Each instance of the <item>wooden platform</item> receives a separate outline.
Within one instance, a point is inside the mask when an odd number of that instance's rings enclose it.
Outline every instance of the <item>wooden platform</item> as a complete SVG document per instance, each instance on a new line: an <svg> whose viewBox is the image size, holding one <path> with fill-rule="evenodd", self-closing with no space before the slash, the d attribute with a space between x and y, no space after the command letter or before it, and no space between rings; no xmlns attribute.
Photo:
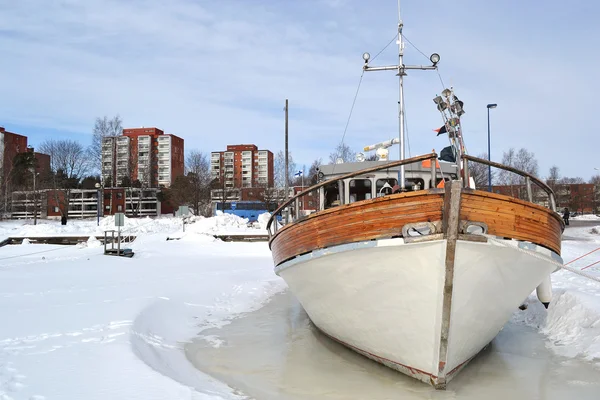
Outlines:
<svg viewBox="0 0 600 400"><path fill-rule="evenodd" d="M22 244L24 239L28 239L33 244L43 244L66 245L75 245L79 243L86 242L90 237L94 237L102 243L104 243L104 236L99 236L89 235L87 236L34 236L14 237L10 237L0 242L0 247L7 245L15 245ZM133 236L124 236L122 238L124 242L131 242L137 237Z"/></svg>
<svg viewBox="0 0 600 400"><path fill-rule="evenodd" d="M120 252L117 252L117 249L106 249L104 253L105 255L118 256L126 257L130 258L134 256L134 254L133 250L128 248L123 248L125 249L120 249Z"/></svg>
<svg viewBox="0 0 600 400"><path fill-rule="evenodd" d="M268 235L254 235L232 234L227 234L225 235L212 235L216 238L228 242L268 242Z"/></svg>

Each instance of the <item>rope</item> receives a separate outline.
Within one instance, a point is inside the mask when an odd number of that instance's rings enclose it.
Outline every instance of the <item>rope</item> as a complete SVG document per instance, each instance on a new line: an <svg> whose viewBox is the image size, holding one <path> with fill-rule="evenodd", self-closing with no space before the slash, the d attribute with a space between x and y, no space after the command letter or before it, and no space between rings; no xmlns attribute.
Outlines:
<svg viewBox="0 0 600 400"><path fill-rule="evenodd" d="M581 270L565 266L568 265L552 260L550 260L538 254L537 252L517 247L515 249L519 251L544 261L548 262L560 268L584 277L589 279L600 283L600 277L589 274L581 271ZM503 246L508 247L503 241L487 236L488 240L501 244Z"/></svg>
<svg viewBox="0 0 600 400"><path fill-rule="evenodd" d="M571 267L561 266L561 268L579 275L595 281L598 282L600 282L600 278L596 276L592 275L586 273Z"/></svg>
<svg viewBox="0 0 600 400"><path fill-rule="evenodd" d="M600 247L599 247L573 260L565 264L566 265L568 265L586 256L595 252L596 251L600 250Z"/></svg>
<svg viewBox="0 0 600 400"><path fill-rule="evenodd" d="M61 246L61 247L53 249L46 250L35 252L6 257L2 258L0 258L0 261L10 259L28 256L38 254L50 252L60 250L67 248L69 248L69 246Z"/></svg>
<svg viewBox="0 0 600 400"><path fill-rule="evenodd" d="M596 261L598 262L595 262L581 269L582 270L584 270L591 267L592 266L597 264L600 263L600 261Z"/></svg>

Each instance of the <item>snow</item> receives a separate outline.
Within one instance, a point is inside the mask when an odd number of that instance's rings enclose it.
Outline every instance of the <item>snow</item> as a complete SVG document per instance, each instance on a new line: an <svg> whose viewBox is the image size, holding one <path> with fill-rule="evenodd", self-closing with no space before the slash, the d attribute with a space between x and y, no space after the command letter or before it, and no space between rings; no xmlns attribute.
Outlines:
<svg viewBox="0 0 600 400"><path fill-rule="evenodd" d="M52 221L46 221L36 226L15 222L0 223L0 229L5 236L41 236L53 234L91 236L89 240L78 246L34 245L2 247L0 255L0 399L165 399L234 399L241 398L225 385L197 371L184 357L183 344L206 328L222 326L237 314L260 307L269 297L285 288L283 281L273 274L271 255L266 242L244 243L222 242L204 233L257 231L233 216L221 216L208 221L201 219L186 226L186 235L180 240L166 240L167 236L181 234L182 219L171 218L127 220L124 228L139 236L130 246L136 254L132 259L104 256L99 242L92 236L98 233L95 221L70 221L66 227ZM113 228L108 219L101 221L101 226Z"/></svg>
<svg viewBox="0 0 600 400"><path fill-rule="evenodd" d="M567 357L581 357L596 364L600 368L600 282L594 281L565 270L561 270L552 275L553 291L553 299L547 312L535 297L535 291L526 301L528 307L526 311L516 312L513 316L513 322L522 323L540 330L548 339L547 346L559 355ZM569 228L564 232L564 238L570 238L562 241L562 257L567 265L576 269L586 268L585 272L600 279L600 264L587 267L600 259L600 250L590 254L577 260L576 259L600 247L600 225L592 226Z"/></svg>
<svg viewBox="0 0 600 400"><path fill-rule="evenodd" d="M214 235L239 233L265 235L267 218L261 215L255 225L228 213L212 218L190 217L184 228L182 219L173 217L126 219L123 232L138 236L129 246L136 253L133 258L103 256L102 246L95 236L101 236L104 229L115 229L113 217L102 218L98 227L96 220L70 220L65 227L58 221L39 220L37 225L16 221L0 222L0 238L69 235L90 238L76 246L40 245L24 240L22 244L0 247L0 400L87 399L239 399L245 396L197 370L184 358L183 345L209 328L224 326L239 314L259 308L273 295L285 289L285 283L273 273L271 255L266 242L239 243L219 241ZM535 291L526 301L528 310L514 312L513 322L534 327L547 336L547 346L561 356L583 358L600 365L600 284L567 271L553 273L554 298L547 312L535 297ZM600 223L597 227L568 228L563 243L563 257L567 262L600 247ZM579 270L600 259L600 250L569 265ZM600 278L600 263L584 271ZM217 347L222 343L220 337L207 335L205 339Z"/></svg>

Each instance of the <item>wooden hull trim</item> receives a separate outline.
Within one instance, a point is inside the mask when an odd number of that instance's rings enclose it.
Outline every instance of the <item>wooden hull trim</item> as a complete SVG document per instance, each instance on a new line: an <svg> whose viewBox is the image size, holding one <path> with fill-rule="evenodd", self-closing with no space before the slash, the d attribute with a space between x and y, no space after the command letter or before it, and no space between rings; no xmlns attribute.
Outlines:
<svg viewBox="0 0 600 400"><path fill-rule="evenodd" d="M397 238L381 239L352 243L344 244L322 249L318 249L295 257L275 266L274 270L277 275L282 271L295 265L319 258L335 254L363 249L421 243L437 241L444 239L443 234L433 234L426 236L406 238ZM458 234L458 241L463 242L467 242L490 243L491 245L511 247L527 253L537 258L542 258L556 264L556 268L553 272L558 271L563 263L562 257L551 250L533 243L501 238L490 235Z"/></svg>
<svg viewBox="0 0 600 400"><path fill-rule="evenodd" d="M402 237L411 239L412 228L425 229L428 234L445 233L441 222L444 217L443 193L438 190L423 190L414 192L402 193L349 204L318 212L281 228L271 239L269 244L273 253L273 260L276 265L303 254L337 245L389 238ZM459 234L477 233L529 242L549 249L560 255L561 235L565 225L559 215L550 210L535 204L497 194L462 188L461 195Z"/></svg>

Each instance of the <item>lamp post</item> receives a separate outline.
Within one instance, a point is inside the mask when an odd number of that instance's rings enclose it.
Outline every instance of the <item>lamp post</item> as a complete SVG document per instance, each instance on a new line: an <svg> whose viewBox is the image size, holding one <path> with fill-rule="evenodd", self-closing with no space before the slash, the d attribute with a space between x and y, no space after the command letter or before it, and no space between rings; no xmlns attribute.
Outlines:
<svg viewBox="0 0 600 400"><path fill-rule="evenodd" d="M491 161L491 156L490 135L490 109L496 108L498 104L488 104L487 107L487 114L488 136L488 161L492 162ZM491 166L492 165L488 165L488 191L491 192L492 190Z"/></svg>
<svg viewBox="0 0 600 400"><path fill-rule="evenodd" d="M35 168L31 168L30 171L32 173L33 179L33 197L34 195L33 203L34 225L37 225L37 206L36 185L36 176L40 174L35 172Z"/></svg>
<svg viewBox="0 0 600 400"><path fill-rule="evenodd" d="M99 226L99 221L101 213L101 208L102 210L101 203L101 190L102 186L100 183L96 183L95 186L97 190L97 226Z"/></svg>

